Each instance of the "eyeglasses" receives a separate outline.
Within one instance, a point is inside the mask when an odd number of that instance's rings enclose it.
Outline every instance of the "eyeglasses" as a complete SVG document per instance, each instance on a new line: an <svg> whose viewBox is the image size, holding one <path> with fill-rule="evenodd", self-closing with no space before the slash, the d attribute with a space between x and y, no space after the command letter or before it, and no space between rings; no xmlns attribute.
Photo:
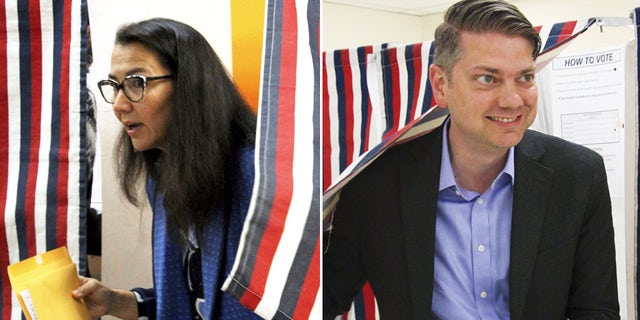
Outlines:
<svg viewBox="0 0 640 320"><path fill-rule="evenodd" d="M132 75L125 77L121 83L118 83L112 79L102 80L97 83L102 96L107 103L113 104L117 94L120 89L123 89L126 96L131 102L138 102L144 98L144 94L148 81L160 80L161 79L171 78L174 76L170 74L161 76L148 77L140 75Z"/></svg>

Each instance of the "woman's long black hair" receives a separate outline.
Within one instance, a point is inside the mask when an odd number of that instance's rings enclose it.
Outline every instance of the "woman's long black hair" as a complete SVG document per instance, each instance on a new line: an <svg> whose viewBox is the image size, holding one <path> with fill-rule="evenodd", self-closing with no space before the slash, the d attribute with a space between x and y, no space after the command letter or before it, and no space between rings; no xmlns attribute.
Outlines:
<svg viewBox="0 0 640 320"><path fill-rule="evenodd" d="M116 154L119 184L130 202L139 205L137 182L147 174L156 182L157 190L163 194L170 232L175 236L193 226L200 227L208 215L230 194L234 180L239 148L255 142L256 117L241 96L219 58L203 36L190 26L170 19L156 18L124 26L116 34L116 45L139 44L156 53L162 63L174 76L173 108L166 130L166 153L157 149L139 152L134 149L131 140L123 129L116 143Z"/></svg>

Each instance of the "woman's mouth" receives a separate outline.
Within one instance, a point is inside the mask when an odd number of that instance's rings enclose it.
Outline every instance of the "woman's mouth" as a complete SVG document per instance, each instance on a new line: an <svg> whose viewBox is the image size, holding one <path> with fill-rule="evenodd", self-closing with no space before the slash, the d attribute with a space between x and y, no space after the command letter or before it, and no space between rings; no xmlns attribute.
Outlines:
<svg viewBox="0 0 640 320"><path fill-rule="evenodd" d="M129 136L133 137L142 126L142 124L140 123L126 123L125 122L124 127L126 131Z"/></svg>
<svg viewBox="0 0 640 320"><path fill-rule="evenodd" d="M138 128L141 124L137 123L132 123L131 124L127 124L124 126L128 129L126 130L134 130Z"/></svg>

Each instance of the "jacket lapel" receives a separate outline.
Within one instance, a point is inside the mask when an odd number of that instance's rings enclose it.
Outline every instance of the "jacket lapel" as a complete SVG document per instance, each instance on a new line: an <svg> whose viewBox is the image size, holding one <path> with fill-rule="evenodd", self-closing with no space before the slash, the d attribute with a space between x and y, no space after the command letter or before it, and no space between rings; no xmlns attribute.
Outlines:
<svg viewBox="0 0 640 320"><path fill-rule="evenodd" d="M424 317L428 318L431 312L433 277L435 230L437 201L442 144L442 125L439 128L428 134L408 143L408 152L401 154L405 158L397 162L403 164L398 167L401 211L405 240L405 249L408 266L408 279L410 279L410 294L412 301L414 318Z"/></svg>
<svg viewBox="0 0 640 320"><path fill-rule="evenodd" d="M510 290L510 311L512 319L522 319L524 306L537 255L547 203L549 199L549 186L551 182L553 170L538 162L545 150L526 133L524 137L515 150L515 177L512 219L509 286Z"/></svg>

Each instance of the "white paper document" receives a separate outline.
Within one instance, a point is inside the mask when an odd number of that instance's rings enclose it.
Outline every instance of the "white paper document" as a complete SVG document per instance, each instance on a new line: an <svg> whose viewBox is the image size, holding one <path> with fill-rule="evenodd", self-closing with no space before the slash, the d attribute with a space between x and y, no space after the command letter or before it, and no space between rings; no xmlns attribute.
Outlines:
<svg viewBox="0 0 640 320"><path fill-rule="evenodd" d="M588 147L596 151L604 158L608 176L611 195L617 197L624 195L624 183L611 183L623 181L624 177L624 124L625 90L625 51L623 46L615 48L599 50L578 55L559 57L554 60L551 65L551 76L546 80L550 82L552 106L553 134L568 140Z"/></svg>

